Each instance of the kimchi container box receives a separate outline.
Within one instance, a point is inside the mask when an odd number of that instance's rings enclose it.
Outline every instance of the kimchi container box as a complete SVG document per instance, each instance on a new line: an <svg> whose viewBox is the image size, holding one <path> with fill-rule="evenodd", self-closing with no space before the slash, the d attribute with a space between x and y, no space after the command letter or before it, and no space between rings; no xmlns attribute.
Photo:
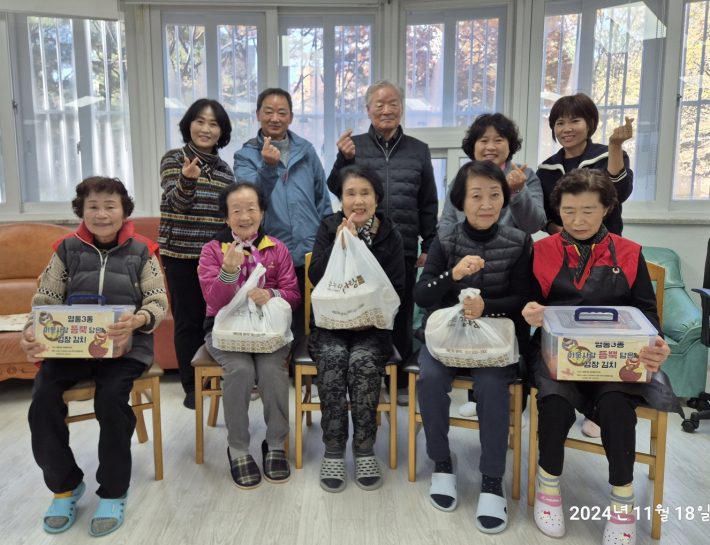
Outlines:
<svg viewBox="0 0 710 545"><path fill-rule="evenodd" d="M553 379L563 381L625 382L650 382L652 373L646 370L639 357L641 348L655 344L655 338L658 332L638 309L631 307L559 307L549 306L543 313L542 350L543 359Z"/></svg>
<svg viewBox="0 0 710 545"><path fill-rule="evenodd" d="M46 350L37 355L43 358L116 358L131 350L131 338L125 346L117 347L107 336L107 326L117 322L122 314L135 312L135 306L129 305L68 304L70 305L49 305L33 307L35 335L37 341L45 345ZM82 301L93 297L81 296Z"/></svg>

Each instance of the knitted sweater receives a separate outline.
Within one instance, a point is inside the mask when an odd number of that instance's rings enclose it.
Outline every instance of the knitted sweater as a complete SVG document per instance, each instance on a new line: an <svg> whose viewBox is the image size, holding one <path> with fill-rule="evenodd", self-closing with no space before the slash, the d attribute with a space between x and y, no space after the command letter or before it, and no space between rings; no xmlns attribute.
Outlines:
<svg viewBox="0 0 710 545"><path fill-rule="evenodd" d="M185 178L182 173L185 157L184 149L180 148L166 152L161 161L160 175L163 192L160 205L161 217L158 242L162 256L185 259L199 259L202 248L219 231L224 227L224 221L218 211L218 197L220 190L235 180L233 172L224 161L219 160L212 171L212 180L203 175L196 179Z"/></svg>

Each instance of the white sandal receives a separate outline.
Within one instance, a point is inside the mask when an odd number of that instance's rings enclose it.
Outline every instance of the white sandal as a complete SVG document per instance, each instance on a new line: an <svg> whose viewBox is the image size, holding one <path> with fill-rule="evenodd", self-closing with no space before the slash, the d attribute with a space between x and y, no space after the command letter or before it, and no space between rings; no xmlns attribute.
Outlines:
<svg viewBox="0 0 710 545"><path fill-rule="evenodd" d="M374 455L366 456L357 456L355 453L355 448L353 444L353 449L355 465L355 474L356 484L361 490L370 491L375 490L381 487L383 480L377 460L377 459ZM362 484L360 480L364 478L377 478L377 481L370 485Z"/></svg>
<svg viewBox="0 0 710 545"><path fill-rule="evenodd" d="M484 533L493 534L501 532L506 529L508 522L507 503L507 499L504 485L502 485L503 497L489 493L480 493L476 516L476 525L479 531ZM478 519L483 516L494 517L503 521L499 526L492 528L487 528L482 525Z"/></svg>
<svg viewBox="0 0 710 545"><path fill-rule="evenodd" d="M457 505L457 479L456 474L457 464L455 454L451 454L453 469L453 474L436 472L432 473L431 484L429 494L432 505L441 511L450 512L455 510ZM451 506L445 507L436 501L435 496L444 496L453 499Z"/></svg>
<svg viewBox="0 0 710 545"><path fill-rule="evenodd" d="M322 489L328 492L335 493L341 492L346 487L346 475L345 458L328 458L324 457L320 469L320 485ZM329 487L324 481L324 479L328 479L340 481L339 485L335 487Z"/></svg>

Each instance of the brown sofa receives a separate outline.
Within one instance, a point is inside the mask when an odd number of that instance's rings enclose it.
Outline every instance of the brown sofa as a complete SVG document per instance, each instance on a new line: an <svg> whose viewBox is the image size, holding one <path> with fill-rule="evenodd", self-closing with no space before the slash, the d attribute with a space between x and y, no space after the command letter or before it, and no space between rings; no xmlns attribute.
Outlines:
<svg viewBox="0 0 710 545"><path fill-rule="evenodd" d="M154 334L155 345L154 350L155 361L157 361L163 369L177 369L178 365L174 345L174 321L171 308L169 308L168 313L156 330ZM144 236L157 243L159 230L159 224L160 218L156 217L146 217L144 218L130 218L134 225L135 231L139 234Z"/></svg>
<svg viewBox="0 0 710 545"><path fill-rule="evenodd" d="M46 267L53 252L52 244L74 230L57 225L34 223L0 224L0 306L0 315L27 313L31 311L31 300L37 289L37 279ZM26 356L19 346L20 332L0 332L0 380L11 378L33 379L38 369L36 365L28 362ZM177 368L177 362L174 346L174 322L170 310L155 333L155 359L163 369ZM159 218L131 218L138 233L157 242Z"/></svg>
<svg viewBox="0 0 710 545"><path fill-rule="evenodd" d="M69 228L55 225L35 223L15 223L0 226L0 302L0 315L28 313L31 311L31 300L37 289L37 279L46 267L53 253L52 243L72 232ZM34 378L38 369L34 363L30 363L19 345L21 334L17 332L0 332L0 380L11 378Z"/></svg>

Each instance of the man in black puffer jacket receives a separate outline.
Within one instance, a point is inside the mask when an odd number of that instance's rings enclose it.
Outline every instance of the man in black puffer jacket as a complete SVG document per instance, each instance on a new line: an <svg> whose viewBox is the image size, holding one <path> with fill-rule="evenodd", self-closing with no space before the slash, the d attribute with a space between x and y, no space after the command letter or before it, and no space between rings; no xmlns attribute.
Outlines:
<svg viewBox="0 0 710 545"><path fill-rule="evenodd" d="M329 190L337 194L337 185L341 182L337 172L346 166L356 164L369 167L376 171L385 183L385 196L380 202L377 210L393 220L403 238L405 261L405 294L394 324L393 339L404 363L412 352L413 302L413 290L416 280L416 269L424 266L428 250L436 234L438 198L429 148L424 142L405 135L400 125L404 101L404 93L398 85L386 80L380 80L369 87L366 94L367 110L371 125L368 133L352 136L352 129L348 129L337 142L339 152L327 183ZM419 252L419 237L421 237L421 256Z"/></svg>

